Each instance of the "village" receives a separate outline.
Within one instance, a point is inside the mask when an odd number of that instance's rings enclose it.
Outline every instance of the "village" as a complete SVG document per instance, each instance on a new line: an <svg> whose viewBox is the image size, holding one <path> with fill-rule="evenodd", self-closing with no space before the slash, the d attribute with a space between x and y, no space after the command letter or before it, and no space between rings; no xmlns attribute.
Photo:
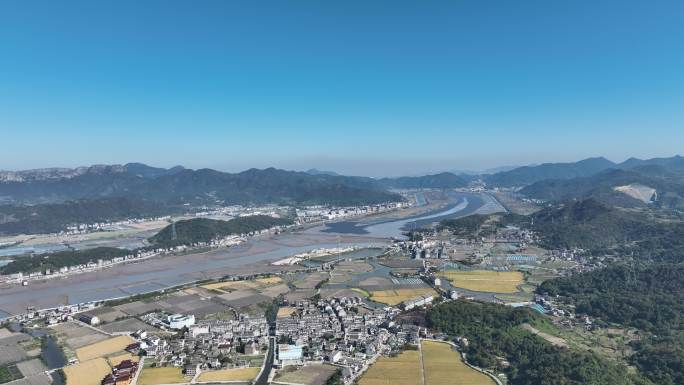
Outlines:
<svg viewBox="0 0 684 385"><path fill-rule="evenodd" d="M415 348L438 349L446 336L432 332L420 317L421 310L447 301L472 300L530 308L549 317L554 323L567 329L592 331L596 327L590 318L566 308L550 297L534 292L537 284L548 278L596 268L601 262L586 256L582 250L543 250L537 246L536 233L513 226L498 227L474 237L436 228L409 233L408 239L394 241L389 247L377 249L353 247L321 248L271 262L273 267L282 267L282 272L234 276L183 285L166 292L146 293L127 299L68 305L46 310L27 309L26 313L10 318L10 324L22 324L25 330L39 328L56 340L64 353L64 364L46 372L63 374L67 385L157 385L171 383L245 382L320 385L332 377L345 384L365 383L398 354L403 356ZM470 368L496 384L506 383L501 374ZM219 239L201 247L225 247L229 239ZM565 340L534 330L539 335L561 345Z"/></svg>

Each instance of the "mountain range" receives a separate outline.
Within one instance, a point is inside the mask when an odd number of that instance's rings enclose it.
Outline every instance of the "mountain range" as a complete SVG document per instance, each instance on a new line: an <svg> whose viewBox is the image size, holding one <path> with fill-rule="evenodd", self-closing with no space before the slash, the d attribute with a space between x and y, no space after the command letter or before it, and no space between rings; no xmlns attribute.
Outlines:
<svg viewBox="0 0 684 385"><path fill-rule="evenodd" d="M622 163L611 166L592 174L571 178L554 178L538 180L522 188L519 192L528 197L549 201L561 201L582 198L592 198L607 204L625 207L635 207L653 204L663 208L684 209L684 157L677 156L669 158L657 158L646 160L632 158Z"/></svg>
<svg viewBox="0 0 684 385"><path fill-rule="evenodd" d="M191 170L179 166L168 169L151 167L137 162L124 165L93 166L73 169L50 169L0 173L0 203L17 204L57 203L73 200L119 197L145 200L175 205L196 204L294 203L364 204L401 200L400 196L385 191L371 179L328 175L311 175L307 173L281 170L271 168L262 170L252 169L233 174L207 169Z"/></svg>
<svg viewBox="0 0 684 385"><path fill-rule="evenodd" d="M167 205L243 204L251 203L314 204L367 204L401 200L400 196L391 192L392 189L431 188L462 188L477 180L483 180L488 187L521 188L520 192L529 197L544 200L560 200L591 196L601 199L621 199L630 205L648 204L650 199L648 192L653 190L655 200L676 206L684 194L684 157L676 156L668 158L639 159L631 158L619 164L602 157L590 158L571 163L549 163L520 167L487 175L470 175L447 172L429 175L392 178L376 178L340 175L333 172L311 169L306 172L288 171L274 168L250 169L236 174L207 169L192 170L179 166L166 169L148 166L140 163L130 163L123 165L98 165L71 169L59 168L19 171L0 171L0 203L15 205L26 204L62 203L67 201L118 198L141 200Z"/></svg>

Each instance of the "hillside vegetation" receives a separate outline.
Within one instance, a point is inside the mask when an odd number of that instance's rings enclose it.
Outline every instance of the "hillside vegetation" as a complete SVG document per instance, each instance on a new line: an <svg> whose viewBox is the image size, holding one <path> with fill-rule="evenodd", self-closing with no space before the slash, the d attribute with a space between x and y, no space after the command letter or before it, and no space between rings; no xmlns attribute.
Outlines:
<svg viewBox="0 0 684 385"><path fill-rule="evenodd" d="M675 385L684 383L684 264L638 264L634 266L618 265L565 278L558 278L545 282L538 288L538 292L561 296L563 300L575 306L577 312L591 315L603 321L636 328L649 333L632 345L636 352L631 359L641 372L659 385Z"/></svg>
<svg viewBox="0 0 684 385"><path fill-rule="evenodd" d="M528 185L546 179L570 179L580 177L589 176L610 168L617 166L613 162L601 157L597 158L589 158L577 162L567 163L546 163L534 166L525 166L485 176L484 180L490 185L503 187L522 186Z"/></svg>
<svg viewBox="0 0 684 385"><path fill-rule="evenodd" d="M166 227L148 240L156 247L171 247L181 245L190 245L202 242L209 242L214 239L220 238L231 235L245 234L270 228L277 226L283 226L292 224L291 219L279 218L263 215L256 215L236 218L226 221L203 218L198 218L180 221Z"/></svg>
<svg viewBox="0 0 684 385"><path fill-rule="evenodd" d="M317 175L271 168L261 170L253 169L238 173L227 173L209 169L192 170L179 167L167 170L154 168L139 164L131 164L122 166L98 166L58 171L30 171L15 173L0 180L0 200L12 204L58 203L70 200L122 197L147 200L165 204L237 204L260 203L335 204L347 205L378 203L401 200L400 196L388 192L372 178Z"/></svg>
<svg viewBox="0 0 684 385"><path fill-rule="evenodd" d="M99 199L82 200L43 204L29 205L0 205L0 234L7 235L44 233L54 233L66 230L69 225L98 223L99 222L108 222L132 218L145 218L161 216L179 212L180 208L161 204L145 200L126 198L103 198Z"/></svg>
<svg viewBox="0 0 684 385"><path fill-rule="evenodd" d="M0 274L13 274L21 272L25 273L38 272L44 272L47 270L55 271L62 267L74 266L99 261L97 259L108 260L134 253L134 251L123 249L108 247L98 247L93 249L81 250L70 250L51 253L38 254L17 258L13 261L5 266L0 268Z"/></svg>
<svg viewBox="0 0 684 385"><path fill-rule="evenodd" d="M556 347L520 327L522 324L534 322L538 316L529 309L523 308L513 308L501 305L459 300L438 305L427 312L428 325L453 337L466 337L469 343L465 350L468 361L475 365L486 368L496 368L505 372L511 385L559 384L564 385L614 385L649 384L649 382L629 374L625 367L605 360L592 353ZM503 359L509 362L510 366L503 365Z"/></svg>
<svg viewBox="0 0 684 385"><path fill-rule="evenodd" d="M634 266L617 265L586 273L546 281L538 288L538 292L554 296L558 295L568 298L576 307L577 312L591 315L607 321L634 327L649 331L659 331L684 330L684 264L638 264Z"/></svg>
<svg viewBox="0 0 684 385"><path fill-rule="evenodd" d="M571 199L581 199L592 198L606 204L627 207L645 207L648 203L633 197L618 190L626 186L637 185L655 189L656 193L652 200L652 206L663 208L684 208L684 177L680 174L671 173L659 166L641 166L637 168L628 170L618 169L610 169L588 177L568 179L550 179L539 181L523 188L520 193L532 198L550 201L563 201Z"/></svg>
<svg viewBox="0 0 684 385"><path fill-rule="evenodd" d="M635 212L605 205L593 199L570 201L560 205L546 208L530 216L522 225L530 227L539 234L543 246L551 249L568 248L582 248L597 253L609 252L621 255L632 255L644 260L669 261L682 261L684 257L684 222L676 218L666 219L658 218L646 212Z"/></svg>

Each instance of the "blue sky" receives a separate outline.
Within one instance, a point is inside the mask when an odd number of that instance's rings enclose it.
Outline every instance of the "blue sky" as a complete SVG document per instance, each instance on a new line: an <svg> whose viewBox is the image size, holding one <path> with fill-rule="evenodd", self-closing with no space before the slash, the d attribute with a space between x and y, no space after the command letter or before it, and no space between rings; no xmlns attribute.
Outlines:
<svg viewBox="0 0 684 385"><path fill-rule="evenodd" d="M384 1L43 1L0 1L0 170L138 161L160 166L210 167L230 171L272 166L290 169L320 168L361 175L394 175L456 169L482 169L495 166L571 160L602 155L619 162L630 156L645 157L674 155L684 150L684 3L680 0L646 1L619 0L529 1L520 0Z"/></svg>

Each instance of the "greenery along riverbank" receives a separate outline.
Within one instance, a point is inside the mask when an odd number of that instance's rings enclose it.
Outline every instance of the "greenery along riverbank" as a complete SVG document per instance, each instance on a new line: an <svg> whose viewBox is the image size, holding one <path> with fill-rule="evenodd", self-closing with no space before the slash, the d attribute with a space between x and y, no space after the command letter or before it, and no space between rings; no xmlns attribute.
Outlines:
<svg viewBox="0 0 684 385"><path fill-rule="evenodd" d="M505 372L511 385L537 385L541 384L566 385L633 385L653 384L637 375L630 374L626 367L603 359L590 352L572 350L553 346L541 338L523 329L520 325L538 322L540 316L525 308L513 308L495 304L459 300L441 304L427 311L428 326L448 334L452 337L466 337L469 343L464 350L470 363L483 368L490 368Z"/></svg>
<svg viewBox="0 0 684 385"><path fill-rule="evenodd" d="M85 264L92 262L97 262L98 259L109 260L131 254L136 252L130 250L108 247L98 247L98 248L83 250L72 250L18 257L10 263L0 268L0 274L30 273L35 272L56 271L63 267L73 266Z"/></svg>
<svg viewBox="0 0 684 385"><path fill-rule="evenodd" d="M75 266L103 260L107 260L128 255L133 255L140 251L147 251L151 248L167 248L182 245L191 245L200 242L209 242L214 239L234 234L244 234L279 226L288 225L292 223L291 219L278 218L262 215L235 218L229 221L205 219L195 219L180 221L175 224L176 237L174 238L172 225L167 226L150 239L151 246L132 250L109 247L101 247L83 250L69 250L51 253L20 256L16 257L14 261L0 268L0 274L30 273L35 272L56 271L63 267Z"/></svg>
<svg viewBox="0 0 684 385"><path fill-rule="evenodd" d="M190 245L202 242L209 242L214 239L225 237L230 235L245 234L278 226L285 226L293 223L291 219L283 218L276 218L265 215L255 215L235 218L228 221L200 218L180 221L166 227L149 239L150 243L157 247L172 247L180 245Z"/></svg>

